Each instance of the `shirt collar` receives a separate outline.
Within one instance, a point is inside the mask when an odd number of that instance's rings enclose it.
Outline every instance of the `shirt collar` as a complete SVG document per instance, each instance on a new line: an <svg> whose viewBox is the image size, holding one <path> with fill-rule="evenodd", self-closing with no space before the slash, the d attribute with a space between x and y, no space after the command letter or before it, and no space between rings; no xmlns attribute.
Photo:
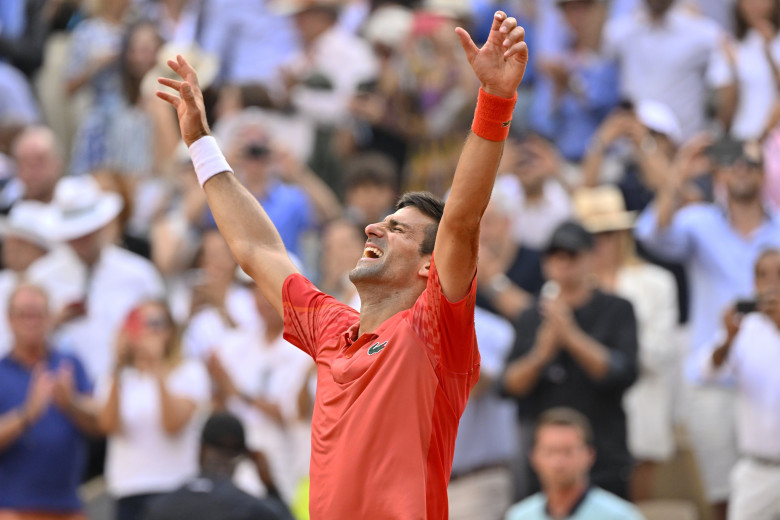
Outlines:
<svg viewBox="0 0 780 520"><path fill-rule="evenodd" d="M573 505L571 509L567 512L565 518L570 518L574 516L578 510L584 503L592 488L593 487L589 484L585 489L582 494ZM553 518L550 512L548 503L545 497L545 505L544 507L545 513L549 518Z"/></svg>

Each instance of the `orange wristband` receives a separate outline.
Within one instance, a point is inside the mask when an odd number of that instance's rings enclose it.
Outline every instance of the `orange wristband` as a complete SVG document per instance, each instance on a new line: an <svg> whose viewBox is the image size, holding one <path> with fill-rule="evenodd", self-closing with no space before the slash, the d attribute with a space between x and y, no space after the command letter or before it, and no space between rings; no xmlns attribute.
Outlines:
<svg viewBox="0 0 780 520"><path fill-rule="evenodd" d="M517 97L517 93L511 98L505 98L487 93L480 87L477 104L472 125L472 132L477 135L485 139L493 141L502 141L507 138Z"/></svg>

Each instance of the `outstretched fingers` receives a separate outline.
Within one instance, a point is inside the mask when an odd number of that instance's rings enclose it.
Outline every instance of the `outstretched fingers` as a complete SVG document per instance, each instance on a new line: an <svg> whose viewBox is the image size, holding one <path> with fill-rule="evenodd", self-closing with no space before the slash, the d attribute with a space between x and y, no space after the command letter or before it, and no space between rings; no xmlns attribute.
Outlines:
<svg viewBox="0 0 780 520"><path fill-rule="evenodd" d="M177 111L182 101L178 96L175 96L166 92L156 91L156 96L166 102L175 107Z"/></svg>

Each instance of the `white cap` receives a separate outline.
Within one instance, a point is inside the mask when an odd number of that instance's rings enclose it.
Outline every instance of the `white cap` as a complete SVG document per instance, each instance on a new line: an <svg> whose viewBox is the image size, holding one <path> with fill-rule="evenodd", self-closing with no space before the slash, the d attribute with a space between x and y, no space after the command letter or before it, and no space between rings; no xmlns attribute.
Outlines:
<svg viewBox="0 0 780 520"><path fill-rule="evenodd" d="M643 100L638 103L636 107L636 113L640 122L649 129L665 135L674 143L678 145L683 141L682 130L675 114L668 106L660 102L649 100Z"/></svg>

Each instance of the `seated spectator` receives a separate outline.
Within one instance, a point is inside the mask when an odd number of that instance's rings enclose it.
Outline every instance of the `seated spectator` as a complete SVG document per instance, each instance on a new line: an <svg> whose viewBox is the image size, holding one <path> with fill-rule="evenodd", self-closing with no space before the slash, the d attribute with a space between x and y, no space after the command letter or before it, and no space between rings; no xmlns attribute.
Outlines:
<svg viewBox="0 0 780 520"><path fill-rule="evenodd" d="M780 382L776 370L780 363L780 249L768 249L761 254L755 264L755 301L739 302L725 313L723 320L725 329L713 350L705 351L704 374L711 381L727 373L736 381L737 393L736 420L737 437L740 459L732 471L728 518L732 520L780 519L780 496L777 492L780 487L780 415L777 410L780 399Z"/></svg>
<svg viewBox="0 0 780 520"><path fill-rule="evenodd" d="M566 188L567 182L554 146L541 136L530 133L521 137L518 141L508 140L499 170L496 187L508 195L514 208L512 234L517 242L531 249L543 250L556 227L572 216L571 202Z"/></svg>
<svg viewBox="0 0 780 520"><path fill-rule="evenodd" d="M498 188L494 188L490 201L481 221L480 227L478 268L477 305L491 312L499 314L513 321L531 305L533 296L538 294L544 282L541 270L541 252L530 248L511 238L512 219L515 209L510 198Z"/></svg>
<svg viewBox="0 0 780 520"><path fill-rule="evenodd" d="M208 367L212 380L217 402L242 419L247 431L247 443L258 466L262 467L264 458L280 495L287 502L291 501L296 487L302 478L308 475L310 447L310 425L299 403L298 395L306 386L313 363L310 358L283 338L284 321L249 277L244 274L245 283L251 287L254 300L253 310L258 314L263 325L261 331L232 330L220 337L208 360ZM261 483L257 481L258 472L253 471L240 483L246 483L247 489L262 492ZM262 458L256 458L259 452Z"/></svg>
<svg viewBox="0 0 780 520"><path fill-rule="evenodd" d="M218 345L229 331L236 328L255 333L262 329L262 324L255 311L251 292L235 279L237 265L232 256L225 240L217 230L210 230L203 235L198 263L199 275L195 283L191 286L190 315L184 334L185 356L205 360L213 348Z"/></svg>
<svg viewBox="0 0 780 520"><path fill-rule="evenodd" d="M113 372L99 381L96 394L99 404L98 423L101 430L108 438L105 474L108 491L117 501L117 520L139 520L151 498L159 494L172 491L197 474L198 433L201 426L201 415L210 398L210 386L205 368L196 360L182 360L180 337L167 306L161 301L147 301L133 308L127 317L119 334Z"/></svg>
<svg viewBox="0 0 780 520"><path fill-rule="evenodd" d="M673 407L674 392L679 356L676 339L677 311L677 300L675 280L672 275L662 268L641 260L637 255L631 231L634 225L635 213L626 211L621 193L615 186L604 185L598 188L582 188L575 193L574 202L576 213L586 229L594 235L594 276L601 290L618 295L630 301L636 314L639 344L639 376L637 382L627 391L624 402L627 418L629 450L636 460L631 496L633 501L650 499L658 464L669 459L674 454Z"/></svg>
<svg viewBox="0 0 780 520"><path fill-rule="evenodd" d="M322 291L351 306L358 311L360 307L360 299L356 288L349 278L349 274L363 254L366 239L364 229L345 219L331 221L324 230L322 236L320 262L320 277L317 285Z"/></svg>
<svg viewBox="0 0 780 520"><path fill-rule="evenodd" d="M240 421L235 417L227 413L215 413L206 422L202 431L199 456L200 474L175 491L155 499L151 504L143 520L293 520L287 508L276 498L259 499L245 493L236 487L231 480L239 461L247 455L244 430Z"/></svg>
<svg viewBox="0 0 780 520"><path fill-rule="evenodd" d="M47 203L51 202L54 195L55 187L63 172L63 155L56 138L54 134L49 128L41 126L34 126L26 129L19 134L13 142L11 151L12 157L16 164L16 176L5 185L0 196L0 212L7 213L12 205L18 200L33 200Z"/></svg>
<svg viewBox="0 0 780 520"><path fill-rule="evenodd" d="M506 320L481 308L475 307L475 329L481 357L480 379L471 391L467 405L460 420L454 453L452 470L448 489L450 520L496 520L505 513L512 501L513 491L511 465L516 456L519 443L516 425L516 406L511 402L499 396L495 383L499 379L504 368L504 362L512 347L515 335L511 324Z"/></svg>
<svg viewBox="0 0 780 520"><path fill-rule="evenodd" d="M28 267L40 258L47 254L51 246L43 231L48 223L47 219L52 215L47 205L36 201L21 201L14 206L7 218L0 218L0 235L2 242L1 258L4 269L0 270L0 356L4 355L10 350L12 341L11 331L6 322L8 297L17 285L24 277Z"/></svg>
<svg viewBox="0 0 780 520"><path fill-rule="evenodd" d="M120 214L123 204L118 194L101 191L94 178L88 176L65 177L57 183L52 206L55 212L54 221L47 231L51 240L66 242L69 247L56 248L29 268L27 272L29 279L47 288L61 325L57 332L60 349L75 353L83 362L93 382L110 372L114 354L111 346L122 321L131 308L144 299L163 297L162 279L149 261L109 242L110 224Z"/></svg>
<svg viewBox="0 0 780 520"><path fill-rule="evenodd" d="M637 327L633 308L628 301L595 288L592 284L591 252L594 238L578 224L568 221L557 228L545 252L543 268L549 282L534 306L522 314L516 323L517 339L503 378L503 390L518 399L521 420L534 422L548 409L559 406L572 407L587 416L595 428L597 455L591 473L593 483L622 497L628 497L630 475L633 464L627 445L626 419L622 402L625 391L633 384L637 376Z"/></svg>
<svg viewBox="0 0 780 520"><path fill-rule="evenodd" d="M383 220L387 215L391 213L398 196L399 177L396 168L390 160L378 153L365 153L356 156L345 164L344 175L344 194L345 216L359 226L364 227L369 224Z"/></svg>
<svg viewBox="0 0 780 520"><path fill-rule="evenodd" d="M87 447L85 435L97 432L89 395L91 387L83 367L78 359L52 351L50 334L53 322L46 293L39 287L23 284L16 288L9 300L8 317L13 337L13 348L10 354L0 360L0 520L86 520L77 492L86 465Z"/></svg>
<svg viewBox="0 0 780 520"><path fill-rule="evenodd" d="M531 463L541 482L542 491L512 506L504 520L552 520L569 518L573 520L642 520L643 516L634 506L611 493L591 484L588 475L596 457L593 434L587 418L575 410L567 408L553 408L541 415L535 432Z"/></svg>
<svg viewBox="0 0 780 520"><path fill-rule="evenodd" d="M600 8L598 0L556 0L572 36L570 46L560 55L539 57L537 66L540 73L535 86L535 96L530 112L533 129L553 140L566 160L577 163L585 154L588 143L599 125L619 100L617 68L613 62L598 54L601 34Z"/></svg>

